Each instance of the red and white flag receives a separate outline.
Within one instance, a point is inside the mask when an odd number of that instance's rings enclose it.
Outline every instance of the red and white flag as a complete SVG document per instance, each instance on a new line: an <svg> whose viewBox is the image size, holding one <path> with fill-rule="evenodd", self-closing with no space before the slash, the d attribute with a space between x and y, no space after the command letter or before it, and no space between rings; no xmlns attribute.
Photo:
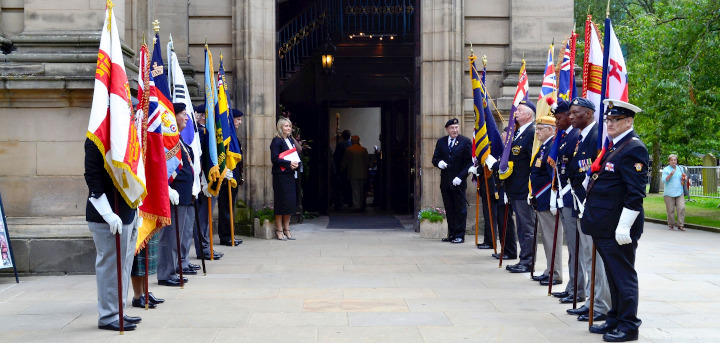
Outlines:
<svg viewBox="0 0 720 343"><path fill-rule="evenodd" d="M123 55L115 19L112 10L112 2L108 1L105 18L102 30L96 70L94 92L88 128L87 137L93 141L105 158L105 167L119 192L128 205L135 209L146 195L144 164L141 157L141 146L136 125L134 121L130 90L124 64Z"/></svg>
<svg viewBox="0 0 720 343"><path fill-rule="evenodd" d="M608 55L609 55L606 85L607 85L606 98L609 99L615 99L627 102L628 100L628 86L627 69L619 42L613 28L612 23L609 26L609 38Z"/></svg>
<svg viewBox="0 0 720 343"><path fill-rule="evenodd" d="M600 118L600 112L603 64L603 52L597 28L591 20L591 16L587 18L585 30L585 46L583 74L583 97L592 102L595 106L595 121L601 123Z"/></svg>

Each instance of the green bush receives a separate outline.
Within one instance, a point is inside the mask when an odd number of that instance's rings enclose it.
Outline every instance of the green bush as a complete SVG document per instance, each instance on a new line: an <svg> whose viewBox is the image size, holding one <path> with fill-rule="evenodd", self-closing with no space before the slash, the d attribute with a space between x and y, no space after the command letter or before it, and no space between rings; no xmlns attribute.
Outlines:
<svg viewBox="0 0 720 343"><path fill-rule="evenodd" d="M435 206L430 206L432 207L421 210L418 215L418 218L420 221L427 220L432 223L441 222L445 218L446 214L445 210Z"/></svg>
<svg viewBox="0 0 720 343"><path fill-rule="evenodd" d="M254 217L259 219L261 223L265 220L267 220L271 222L275 222L275 217L274 210L272 206L266 206L261 209L255 211L254 213Z"/></svg>

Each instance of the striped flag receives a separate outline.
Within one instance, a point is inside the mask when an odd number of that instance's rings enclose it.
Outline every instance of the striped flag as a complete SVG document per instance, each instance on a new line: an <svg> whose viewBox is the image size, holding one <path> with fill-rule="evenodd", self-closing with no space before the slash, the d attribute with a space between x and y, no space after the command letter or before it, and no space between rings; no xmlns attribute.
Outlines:
<svg viewBox="0 0 720 343"><path fill-rule="evenodd" d="M558 81L558 97L563 99L568 102L577 96L577 92L575 83L574 68L575 62L576 44L577 36L573 29L570 39L566 42L565 46L563 59L560 65L560 69Z"/></svg>
<svg viewBox="0 0 720 343"><path fill-rule="evenodd" d="M522 100L528 101L528 93L529 89L528 78L526 70L526 62L523 58L519 75L519 79L516 90L511 109L509 121L508 123L509 131L504 142L504 148L500 162L499 169L499 177L504 180L512 174L513 167L513 163L509 161L510 151L512 147L512 142L515 132L515 113Z"/></svg>
<svg viewBox="0 0 720 343"><path fill-rule="evenodd" d="M159 33L156 33L154 40L155 44L151 64L151 72L154 80L154 84L150 86L156 90L151 93L151 97L157 98L158 107L161 114L163 138L165 148L166 156L167 171L169 183L173 181L178 169L182 168L182 163L180 138L175 117L165 68L163 62Z"/></svg>
<svg viewBox="0 0 720 343"><path fill-rule="evenodd" d="M477 57L474 55L469 56L472 82L473 96L473 107L475 115L475 124L473 142L473 155L479 165L485 164L485 160L487 156L492 154L497 158L500 154L501 141L499 133L489 108L487 90L485 86L484 78L486 73L485 66L483 69L482 76L479 76L476 68L475 61Z"/></svg>
<svg viewBox="0 0 720 343"><path fill-rule="evenodd" d="M206 44L205 46L205 70L204 74L205 86L206 122L206 128L208 132L208 165L203 170L208 186L208 191L212 196L217 196L224 176L226 171L225 164L225 155L223 142L217 140L217 137L223 137L221 129L217 127L217 123L215 111L217 103L217 88L216 86L211 52Z"/></svg>
<svg viewBox="0 0 720 343"><path fill-rule="evenodd" d="M220 59L220 64L218 72L218 121L222 124L223 142L225 148L226 158L226 165L229 170L234 170L236 166L242 159L242 155L237 137L229 103L228 89L223 64L223 58L221 54ZM236 187L236 182L234 179L230 181L233 187Z"/></svg>

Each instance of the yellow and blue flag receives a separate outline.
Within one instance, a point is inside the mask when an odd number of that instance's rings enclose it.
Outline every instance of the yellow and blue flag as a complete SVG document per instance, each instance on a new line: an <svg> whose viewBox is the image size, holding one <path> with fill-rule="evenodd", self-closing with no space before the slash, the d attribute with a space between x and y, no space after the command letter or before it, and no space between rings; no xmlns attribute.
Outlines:
<svg viewBox="0 0 720 343"><path fill-rule="evenodd" d="M231 113L227 85L223 63L223 58L221 54L220 59L220 64L218 72L218 117L221 125L226 156L226 165L229 170L234 170L237 165L242 159L242 155ZM232 187L236 187L236 180L231 180Z"/></svg>

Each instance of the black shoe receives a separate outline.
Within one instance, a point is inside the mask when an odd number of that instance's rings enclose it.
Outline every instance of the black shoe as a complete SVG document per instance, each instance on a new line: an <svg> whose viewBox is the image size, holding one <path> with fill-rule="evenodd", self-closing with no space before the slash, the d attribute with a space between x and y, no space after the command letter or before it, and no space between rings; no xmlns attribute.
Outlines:
<svg viewBox="0 0 720 343"><path fill-rule="evenodd" d="M508 265L506 266L506 270L510 270L515 269L521 266L521 265L522 264L518 263L513 265Z"/></svg>
<svg viewBox="0 0 720 343"><path fill-rule="evenodd" d="M188 283L189 280L187 279L189 278L183 277L183 281L184 283ZM177 280L179 281L179 277Z"/></svg>
<svg viewBox="0 0 720 343"><path fill-rule="evenodd" d="M503 260L514 260L518 258L516 257L512 257L508 255L503 255ZM493 257L497 259L500 259L500 254L497 254L493 253L492 256Z"/></svg>
<svg viewBox="0 0 720 343"><path fill-rule="evenodd" d="M549 277L548 279L541 281L540 280L540 285L543 286L548 286L550 282ZM553 279L553 280L552 284L555 285L562 284L562 280Z"/></svg>
<svg viewBox="0 0 720 343"><path fill-rule="evenodd" d="M520 265L519 267L511 269L510 272L513 273L524 273L532 271L530 266L522 265Z"/></svg>
<svg viewBox="0 0 720 343"><path fill-rule="evenodd" d="M223 245L228 246L233 246L231 241L227 241L226 242L222 242L219 244ZM235 239L235 246L242 244L243 241L240 239Z"/></svg>
<svg viewBox="0 0 720 343"><path fill-rule="evenodd" d="M492 245L484 243L482 244L478 244L477 247L479 249L491 249L493 248Z"/></svg>
<svg viewBox="0 0 720 343"><path fill-rule="evenodd" d="M564 298L570 296L570 293L566 291L562 291L564 292L553 292L552 295L553 296L557 298Z"/></svg>
<svg viewBox="0 0 720 343"><path fill-rule="evenodd" d="M464 238L456 238L452 240L451 243L455 244L464 243Z"/></svg>
<svg viewBox="0 0 720 343"><path fill-rule="evenodd" d="M149 302L152 304L160 304L165 302L165 300L160 298L155 297L153 293L151 292L149 292ZM144 297L144 295L141 295L141 297Z"/></svg>
<svg viewBox="0 0 720 343"><path fill-rule="evenodd" d="M185 268L182 270L183 274L184 275L197 275L197 270L189 268ZM177 272L178 274L180 273L178 272Z"/></svg>
<svg viewBox="0 0 720 343"><path fill-rule="evenodd" d="M180 286L180 282L179 277L178 279L160 280L158 280L158 285L171 286L175 287L179 287Z"/></svg>
<svg viewBox="0 0 720 343"><path fill-rule="evenodd" d="M145 301L144 296L140 296L142 297L138 299L133 298L132 301L132 307L143 308L145 308ZM157 305L152 303L148 303L148 308L153 309L157 307Z"/></svg>
<svg viewBox="0 0 720 343"><path fill-rule="evenodd" d="M573 297L574 296L570 295L561 299L560 298L560 303L573 303ZM576 302L579 303L583 302L587 299L584 297L577 297Z"/></svg>
<svg viewBox="0 0 720 343"><path fill-rule="evenodd" d="M594 311L593 321L602 321L606 320L607 316L607 315L601 313L596 311ZM589 321L589 314L578 315L578 321L582 321L585 322Z"/></svg>
<svg viewBox="0 0 720 343"><path fill-rule="evenodd" d="M616 327L617 326L610 325L606 322L603 323L598 325L592 325L589 329L590 333L600 334L604 334L608 332L613 331Z"/></svg>
<svg viewBox="0 0 720 343"><path fill-rule="evenodd" d="M537 275L532 277L533 282L534 281L538 281L539 282L544 281L549 279L549 275L541 274L543 275Z"/></svg>
<svg viewBox="0 0 720 343"><path fill-rule="evenodd" d="M453 238L447 237L446 238L442 238L441 241L444 242L450 242L454 239Z"/></svg>
<svg viewBox="0 0 720 343"><path fill-rule="evenodd" d="M589 312L589 308L584 305L579 308L575 309L570 309L566 310L567 313L573 315L579 315L588 314Z"/></svg>
<svg viewBox="0 0 720 343"><path fill-rule="evenodd" d="M195 270L200 270L201 268L201 266L200 265L196 265L191 263L188 263L188 267Z"/></svg>
<svg viewBox="0 0 720 343"><path fill-rule="evenodd" d="M221 258L225 255L219 252L215 252L212 259L217 260L221 259ZM207 255L204 255L204 259L207 260L211 260L211 258L209 254L205 254Z"/></svg>
<svg viewBox="0 0 720 343"><path fill-rule="evenodd" d="M616 328L610 332L605 333L603 336L603 340L607 342L622 342L638 340L639 332L638 330L623 331Z"/></svg>
<svg viewBox="0 0 720 343"><path fill-rule="evenodd" d="M106 325L98 325L99 329L115 331L120 331L119 325L119 321L115 321L110 323ZM128 323L124 323L124 331L130 331L135 330L136 326L136 324Z"/></svg>
<svg viewBox="0 0 720 343"><path fill-rule="evenodd" d="M123 317L124 319L124 323L136 324L141 322L142 320L142 318L138 316L135 317L131 316L125 315Z"/></svg>

